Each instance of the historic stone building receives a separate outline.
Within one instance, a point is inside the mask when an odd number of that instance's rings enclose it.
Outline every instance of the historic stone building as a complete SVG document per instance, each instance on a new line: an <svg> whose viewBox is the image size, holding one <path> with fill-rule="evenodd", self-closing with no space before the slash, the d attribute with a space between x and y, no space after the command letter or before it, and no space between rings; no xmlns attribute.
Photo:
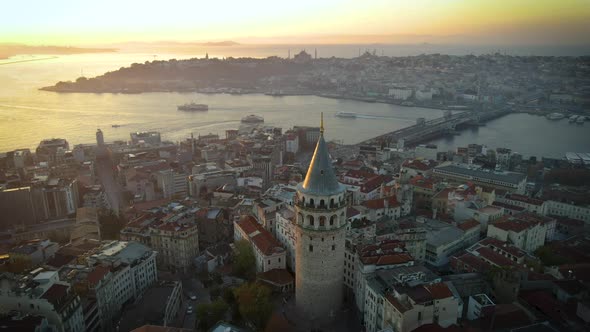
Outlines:
<svg viewBox="0 0 590 332"><path fill-rule="evenodd" d="M337 180L323 135L323 116L320 131L320 135L304 182L299 185L296 197L296 275L296 304L310 320L324 320L334 316L341 306L343 294L344 255L345 247L346 214L345 189Z"/></svg>

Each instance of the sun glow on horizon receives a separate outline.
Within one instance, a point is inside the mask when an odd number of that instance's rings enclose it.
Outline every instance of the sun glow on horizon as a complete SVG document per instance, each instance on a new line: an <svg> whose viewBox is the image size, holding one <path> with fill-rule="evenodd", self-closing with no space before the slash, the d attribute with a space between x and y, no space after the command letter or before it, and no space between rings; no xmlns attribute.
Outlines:
<svg viewBox="0 0 590 332"><path fill-rule="evenodd" d="M585 0L522 0L518 1L496 0L451 0L447 1L427 0L402 1L396 0L353 1L349 0L304 0L280 2L270 0L234 1L223 2L175 0L164 2L130 0L126 1L105 0L98 2L56 0L51 2L39 1L33 7L29 3L15 2L4 4L5 13L14 13L19 15L7 15L0 23L0 42L54 45L89 45L130 42L233 40L246 43L291 43L310 38L328 43L348 43L357 35L372 39L366 42L431 41L442 41L476 43L483 37L485 42L506 43L590 44L587 33L590 29L590 2Z"/></svg>

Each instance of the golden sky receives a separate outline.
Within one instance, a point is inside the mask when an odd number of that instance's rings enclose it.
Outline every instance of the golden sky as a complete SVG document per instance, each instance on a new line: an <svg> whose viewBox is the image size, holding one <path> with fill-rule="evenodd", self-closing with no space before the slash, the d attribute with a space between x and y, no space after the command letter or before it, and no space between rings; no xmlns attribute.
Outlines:
<svg viewBox="0 0 590 332"><path fill-rule="evenodd" d="M390 0L249 0L204 1L200 0L170 0L166 1L110 0L93 1L71 0L31 0L27 1L11 1L3 4L4 15L0 21L0 42L54 45L88 45L140 41L207 41L230 40L246 43L296 43L314 41L325 43L366 42L438 42L494 44L590 44L590 0L412 0L408 1Z"/></svg>

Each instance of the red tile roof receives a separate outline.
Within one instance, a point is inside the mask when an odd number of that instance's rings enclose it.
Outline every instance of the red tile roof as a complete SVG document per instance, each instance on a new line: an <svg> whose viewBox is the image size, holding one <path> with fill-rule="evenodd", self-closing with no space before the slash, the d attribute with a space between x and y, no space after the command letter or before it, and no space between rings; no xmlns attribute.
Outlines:
<svg viewBox="0 0 590 332"><path fill-rule="evenodd" d="M247 215L247 216L240 217L242 218L237 222L237 224L242 230L245 234L251 234L258 230L258 224L255 218L252 216Z"/></svg>
<svg viewBox="0 0 590 332"><path fill-rule="evenodd" d="M408 305L402 303L396 299L393 295L389 294L386 295L386 300L394 306L400 313L404 313L412 308L412 306L408 304Z"/></svg>
<svg viewBox="0 0 590 332"><path fill-rule="evenodd" d="M453 296L453 293L445 283L435 283L437 284L426 285L424 286L431 294L434 299L443 299L448 298Z"/></svg>
<svg viewBox="0 0 590 332"><path fill-rule="evenodd" d="M410 298L416 303L422 304L423 303L434 300L433 299L432 294L423 286L420 286L416 287L411 287L405 288L405 292L408 296Z"/></svg>
<svg viewBox="0 0 590 332"><path fill-rule="evenodd" d="M388 176L379 175L379 176L373 178L367 181L363 184L362 183L360 191L364 193L368 193L373 191L381 186L381 184L384 184L389 182L392 181L392 178Z"/></svg>
<svg viewBox="0 0 590 332"><path fill-rule="evenodd" d="M426 171L431 169L435 167L438 163L436 161L432 160L423 160L415 159L413 160L406 160L402 165L402 167L409 168L422 171Z"/></svg>
<svg viewBox="0 0 590 332"><path fill-rule="evenodd" d="M160 200L155 200L136 203L131 207L134 210L138 212L148 210L153 208L162 206L170 202L172 200L168 199L158 199Z"/></svg>
<svg viewBox="0 0 590 332"><path fill-rule="evenodd" d="M378 209L384 209L387 201L389 208L393 208L401 206L399 202L397 200L395 196L390 196L392 197L381 198L370 200L363 202L363 205L369 209L377 210Z"/></svg>
<svg viewBox="0 0 590 332"><path fill-rule="evenodd" d="M110 268L103 266L98 265L93 271L91 271L87 276L87 280L89 284L93 285L97 285L104 277L106 275L110 272Z"/></svg>
<svg viewBox="0 0 590 332"><path fill-rule="evenodd" d="M491 224L495 227L507 231L511 231L519 233L534 226L537 223L529 221L520 219L512 216L506 216Z"/></svg>
<svg viewBox="0 0 590 332"><path fill-rule="evenodd" d="M458 225L457 227L462 230L465 231L472 229L476 227L480 227L481 225L478 221L473 219L470 219Z"/></svg>
<svg viewBox="0 0 590 332"><path fill-rule="evenodd" d="M295 281L293 277L286 269L273 269L268 271L258 274L257 278L260 280L269 282L273 284L282 286L291 284Z"/></svg>
<svg viewBox="0 0 590 332"><path fill-rule="evenodd" d="M490 269L493 266L486 261L477 257L470 253L466 253L457 257L454 256L450 258L451 265L457 272L461 272L465 270L471 272L473 271L484 272ZM464 267L468 265L469 269Z"/></svg>
<svg viewBox="0 0 590 332"><path fill-rule="evenodd" d="M53 284L41 297L47 300L53 304L55 305L59 302L65 297L66 297L67 293L69 287L65 285L59 284Z"/></svg>
<svg viewBox="0 0 590 332"><path fill-rule="evenodd" d="M435 181L431 178L427 178L421 175L419 175L414 177L409 181L411 185L427 189L433 189Z"/></svg>
<svg viewBox="0 0 590 332"><path fill-rule="evenodd" d="M545 201L533 198L531 198L527 196L516 194L509 194L505 197L508 199L522 202L539 206L541 206Z"/></svg>
<svg viewBox="0 0 590 332"><path fill-rule="evenodd" d="M358 170L348 170L345 174L346 177L348 177L360 179L365 179L365 180L374 178L378 176L378 174L372 173L367 172Z"/></svg>
<svg viewBox="0 0 590 332"><path fill-rule="evenodd" d="M236 223L249 238L253 245L261 252L265 255L269 255L280 252L284 251L280 243L261 225L257 223L256 219L252 216L244 216Z"/></svg>
<svg viewBox="0 0 590 332"><path fill-rule="evenodd" d="M413 261L413 259L409 254L405 253L396 253L398 254L393 254L383 255L379 257L378 258L375 264L375 265L379 266L404 264Z"/></svg>
<svg viewBox="0 0 590 332"><path fill-rule="evenodd" d="M491 249L486 247L481 247L483 248L479 248L475 251L480 254L480 256L487 260L489 262L497 266L510 266L514 265L514 262L508 258L496 252Z"/></svg>

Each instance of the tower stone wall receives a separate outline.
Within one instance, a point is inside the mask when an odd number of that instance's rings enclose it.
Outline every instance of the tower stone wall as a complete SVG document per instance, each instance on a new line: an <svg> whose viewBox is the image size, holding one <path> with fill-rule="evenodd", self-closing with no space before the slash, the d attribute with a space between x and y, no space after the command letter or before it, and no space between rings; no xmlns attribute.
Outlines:
<svg viewBox="0 0 590 332"><path fill-rule="evenodd" d="M332 318L341 307L343 295L344 256L345 248L346 218L346 208L345 189L336 178L323 136L323 122L319 139L304 182L299 187L295 198L296 224L296 243L295 248L296 262L296 304L310 320L324 320Z"/></svg>

